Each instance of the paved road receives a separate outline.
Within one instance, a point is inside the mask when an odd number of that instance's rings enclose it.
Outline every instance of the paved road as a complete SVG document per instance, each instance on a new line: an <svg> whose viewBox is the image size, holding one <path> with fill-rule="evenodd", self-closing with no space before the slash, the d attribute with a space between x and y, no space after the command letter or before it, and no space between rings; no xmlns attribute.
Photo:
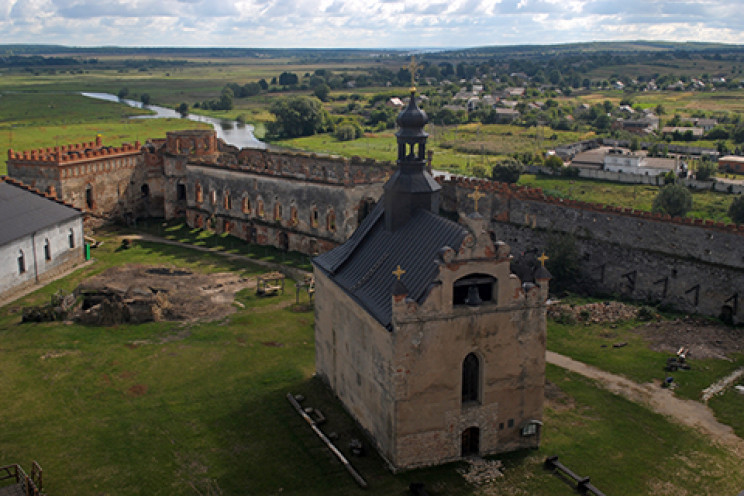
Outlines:
<svg viewBox="0 0 744 496"><path fill-rule="evenodd" d="M546 358L549 363L598 381L599 385L613 393L624 397L634 402L642 404L656 412L672 418L675 421L698 431L720 444L729 447L739 458L744 458L744 440L736 436L732 428L717 421L711 409L706 405L700 402L678 398L670 390L661 388L659 384L638 384L624 377L604 371L557 353L546 351Z"/></svg>

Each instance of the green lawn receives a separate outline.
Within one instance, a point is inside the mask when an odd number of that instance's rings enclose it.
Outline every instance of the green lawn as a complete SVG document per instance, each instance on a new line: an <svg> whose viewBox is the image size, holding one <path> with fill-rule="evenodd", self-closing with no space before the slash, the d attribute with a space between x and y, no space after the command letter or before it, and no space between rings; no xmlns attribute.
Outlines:
<svg viewBox="0 0 744 496"><path fill-rule="evenodd" d="M431 495L464 495L476 493L456 472L457 464L392 476L375 454L351 460L371 486L361 491L286 401L286 392L305 394L306 405L319 407L329 419L323 430L339 434L338 446L346 451L349 439L362 436L326 388L312 378L314 368L313 312L292 312L293 292L270 299L259 299L248 289L236 297L245 307L221 321L206 323L169 322L101 327L62 323L20 324L21 306L46 301L57 288L72 289L85 277L121 263L171 264L201 271L236 271L248 277L264 270L212 254L147 242L137 242L128 250L117 250L116 230L96 235L105 244L92 252L97 262L21 300L0 309L0 396L6 399L0 412L0 463L39 461L44 466L46 491L50 494L102 495L157 494L189 494L406 495L409 482L423 481ZM736 460L694 433L621 398L605 392L587 380L549 366L547 376L565 394L548 402L542 449L504 456L506 477L496 481L488 494L563 495L570 491L561 480L541 469L545 456L556 454L579 474L590 475L595 484L612 495L671 494L683 488L693 494L733 494L744 482ZM550 326L551 348L555 343L555 328Z"/></svg>
<svg viewBox="0 0 744 496"><path fill-rule="evenodd" d="M546 195L593 203L613 205L651 212L653 201L660 189L656 186L646 185L633 185L601 181L525 174L521 176L518 184L542 189ZM721 222L729 223L728 209L734 196L728 194L702 190L692 191L693 199L693 209L688 213L689 217L709 219Z"/></svg>

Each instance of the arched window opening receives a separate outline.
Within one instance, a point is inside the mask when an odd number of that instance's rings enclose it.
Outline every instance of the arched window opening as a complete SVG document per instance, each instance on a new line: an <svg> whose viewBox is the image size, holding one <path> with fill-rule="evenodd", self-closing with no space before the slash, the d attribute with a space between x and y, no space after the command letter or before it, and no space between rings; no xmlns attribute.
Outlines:
<svg viewBox="0 0 744 496"><path fill-rule="evenodd" d="M470 427L462 432L461 439L461 454L463 457L479 455L479 444L480 432L478 427Z"/></svg>
<svg viewBox="0 0 744 496"><path fill-rule="evenodd" d="M46 261L50 261L52 257L51 258L51 253L50 244L48 239L45 239L43 250L44 250L44 257Z"/></svg>
<svg viewBox="0 0 744 496"><path fill-rule="evenodd" d="M197 182L195 185L195 202L198 203L202 203L203 201L203 190L201 185Z"/></svg>
<svg viewBox="0 0 744 496"><path fill-rule="evenodd" d="M462 369L462 403L478 402L480 399L480 365L478 357L474 353L470 353L464 358Z"/></svg>
<svg viewBox="0 0 744 496"><path fill-rule="evenodd" d="M295 206L291 206L290 211L290 223L293 227L294 226L298 225L299 222L298 217L298 212L296 207Z"/></svg>
<svg viewBox="0 0 744 496"><path fill-rule="evenodd" d="M217 203L217 192L214 190L213 189L210 193L210 201L211 205L216 205Z"/></svg>
<svg viewBox="0 0 744 496"><path fill-rule="evenodd" d="M357 221L359 225L367 216L371 212L374 207L376 203L373 198L367 198L362 200L361 199L358 209Z"/></svg>
<svg viewBox="0 0 744 496"><path fill-rule="evenodd" d="M72 228L71 227L68 234L68 238L69 248L71 249L75 248L75 239L74 232Z"/></svg>
<svg viewBox="0 0 744 496"><path fill-rule="evenodd" d="M264 205L263 200L259 199L257 203L257 210L258 216L262 218L265 216Z"/></svg>
<svg viewBox="0 0 744 496"><path fill-rule="evenodd" d="M148 198L150 193L148 184L143 184L141 187L141 192L142 198Z"/></svg>
<svg viewBox="0 0 744 496"><path fill-rule="evenodd" d="M319 225L319 212L317 208L318 207L313 206L311 210L311 214L310 223L312 228L317 228Z"/></svg>
<svg viewBox="0 0 744 496"><path fill-rule="evenodd" d="M485 274L472 274L456 280L453 286L453 305L461 305L478 306L485 303L495 303L497 284L497 280L492 276Z"/></svg>
<svg viewBox="0 0 744 496"><path fill-rule="evenodd" d="M22 274L26 272L25 256L23 250L19 250L19 254L17 259L19 274Z"/></svg>
<svg viewBox="0 0 744 496"><path fill-rule="evenodd" d="M89 210L94 208L94 199L92 185L88 184L85 189L85 198L86 206Z"/></svg>
<svg viewBox="0 0 744 496"><path fill-rule="evenodd" d="M328 231L335 232L336 230L336 217L335 212L331 210L327 215L327 226L326 226Z"/></svg>
<svg viewBox="0 0 744 496"><path fill-rule="evenodd" d="M282 219L282 205L278 202L276 202L274 208L274 220L277 221L281 221Z"/></svg>
<svg viewBox="0 0 744 496"><path fill-rule="evenodd" d="M249 198L243 198L242 207L242 212L245 214L250 214L251 212L251 202Z"/></svg>
<svg viewBox="0 0 744 496"><path fill-rule="evenodd" d="M231 210L232 208L232 201L231 196L229 191L226 191L224 194L223 206L225 210Z"/></svg>
<svg viewBox="0 0 744 496"><path fill-rule="evenodd" d="M186 199L186 188L184 184L178 184L176 194L177 192L177 201L185 201Z"/></svg>

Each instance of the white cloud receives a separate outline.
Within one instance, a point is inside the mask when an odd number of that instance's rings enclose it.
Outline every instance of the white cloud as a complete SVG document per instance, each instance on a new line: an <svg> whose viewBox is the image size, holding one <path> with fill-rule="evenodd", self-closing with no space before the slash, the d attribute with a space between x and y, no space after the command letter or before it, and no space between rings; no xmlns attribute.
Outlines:
<svg viewBox="0 0 744 496"><path fill-rule="evenodd" d="M714 41L740 43L744 41L744 25L736 2L720 0L540 0L316 0L12 0L0 8L0 39L20 43L57 43L71 45L129 45L152 46L179 45L200 46L293 47L475 46L521 43L536 44L599 40L658 39L674 41Z"/></svg>

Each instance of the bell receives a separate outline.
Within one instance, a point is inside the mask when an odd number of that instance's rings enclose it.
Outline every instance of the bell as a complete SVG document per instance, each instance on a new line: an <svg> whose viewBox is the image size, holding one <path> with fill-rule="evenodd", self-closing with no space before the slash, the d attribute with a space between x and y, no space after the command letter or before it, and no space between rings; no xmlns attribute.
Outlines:
<svg viewBox="0 0 744 496"><path fill-rule="evenodd" d="M476 285L471 285L468 289L468 293L465 302L467 305L474 306L482 305L482 301L479 295L478 289Z"/></svg>

